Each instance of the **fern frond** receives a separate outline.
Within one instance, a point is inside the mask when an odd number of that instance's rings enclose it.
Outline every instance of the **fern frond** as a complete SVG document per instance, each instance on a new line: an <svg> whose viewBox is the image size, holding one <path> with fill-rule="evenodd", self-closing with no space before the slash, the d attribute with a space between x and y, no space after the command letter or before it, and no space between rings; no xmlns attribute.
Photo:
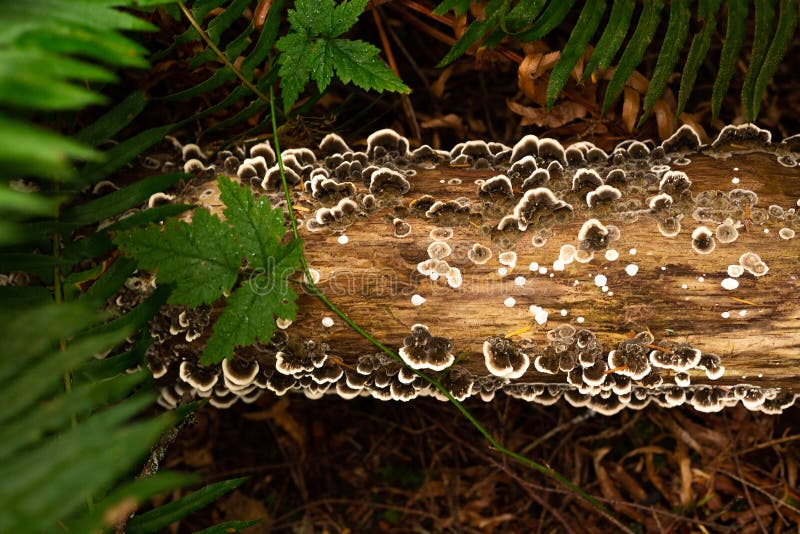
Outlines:
<svg viewBox="0 0 800 534"><path fill-rule="evenodd" d="M591 57L583 73L582 81L586 80L597 70L603 71L609 67L614 57L621 46L629 30L635 5L635 0L614 0L607 25L595 47Z"/></svg>
<svg viewBox="0 0 800 534"><path fill-rule="evenodd" d="M755 25L751 56L741 93L741 100L744 107L746 122L753 122L755 118L753 106L756 82L766 55L769 45L775 13L774 0L755 0Z"/></svg>
<svg viewBox="0 0 800 534"><path fill-rule="evenodd" d="M703 28L694 36L682 73L677 106L675 116L678 117L684 110L694 86L697 75L711 45L711 39L715 31L718 14L722 0L700 0L699 4L698 19L703 22Z"/></svg>
<svg viewBox="0 0 800 534"><path fill-rule="evenodd" d="M517 35L517 38L523 41L531 41L540 39L548 34L560 24L565 19L571 8L574 4L576 0L561 0L563 1L550 2L545 10L542 14L535 22L531 28Z"/></svg>
<svg viewBox="0 0 800 534"><path fill-rule="evenodd" d="M711 101L712 119L717 120L723 99L728 89L735 68L735 64L743 44L745 33L749 2L748 0L729 0L726 2L727 8L727 23L725 40L721 54L718 73L713 88Z"/></svg>
<svg viewBox="0 0 800 534"><path fill-rule="evenodd" d="M547 89L546 100L548 107L552 107L558 95L566 84L570 73L577 63L597 29L606 7L606 0L588 0L583 8L576 24L551 74Z"/></svg>
<svg viewBox="0 0 800 534"><path fill-rule="evenodd" d="M602 106L604 114L621 93L625 84L641 61L658 27L660 13L664 5L663 0L654 0L645 3L636 28L619 62L606 90Z"/></svg>
<svg viewBox="0 0 800 534"><path fill-rule="evenodd" d="M646 120L656 101L661 98L687 38L691 14L690 10L691 0L672 0L670 4L670 13L668 26L661 52L659 56L645 97L644 112L639 124Z"/></svg>
<svg viewBox="0 0 800 534"><path fill-rule="evenodd" d="M780 0L780 12L777 26L774 37L764 59L754 86L753 99L751 106L753 118L757 117L760 109L761 101L766 91L768 83L776 71L795 33L798 22L798 3L794 0Z"/></svg>

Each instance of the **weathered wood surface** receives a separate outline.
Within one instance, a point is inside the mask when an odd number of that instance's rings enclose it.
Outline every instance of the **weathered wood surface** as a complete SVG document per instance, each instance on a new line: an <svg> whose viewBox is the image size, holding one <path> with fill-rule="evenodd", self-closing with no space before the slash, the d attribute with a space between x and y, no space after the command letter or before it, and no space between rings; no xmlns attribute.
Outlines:
<svg viewBox="0 0 800 534"><path fill-rule="evenodd" d="M746 384L766 389L766 398L780 398L764 411L777 411L800 393L800 238L786 238L800 230L800 175L794 143L764 143L757 131L733 130L714 147L639 157L628 155L569 165L543 185L572 208L569 222L528 226L527 230L498 231L498 224L521 201L524 176L511 177L513 196L481 193L481 181L510 171L508 161L481 169L445 161L433 167L387 156L375 164L372 143L369 163L403 172L410 187L406 193L373 187L375 207L370 206L369 176L337 179L354 183L356 213L325 224L303 224L301 231L308 264L319 276L318 287L357 323L387 345L399 350L415 324L424 324L432 336L447 338L457 366L475 377L491 376L484 355L484 340L505 336L532 361L522 376L498 381L508 392L534 400L547 400L531 388L510 388L508 384L564 384L556 396L573 389L571 403L583 405L593 389L575 382L582 369L578 363L569 381L565 369L552 374L540 371L535 359L556 343L551 332L563 324L591 331L603 348L609 376L626 375L625 365L614 368L607 354L638 332L651 332L653 339L642 339L648 353L662 349L668 354L689 347L720 356L725 371L719 378L697 366L688 371L693 388L734 401L734 386ZM299 317L286 330L291 350L302 353L304 340L327 345L329 358L348 371L357 368L360 358L377 351L312 295L301 295ZM619 228L620 239L601 245L589 262L571 261L558 270L561 247L570 244L580 250L579 230L590 218ZM603 179L615 168L623 169L627 179L614 184L623 197L588 208L586 197L591 188L573 191L572 179L581 168L594 169ZM431 257L428 248L435 241L445 241L452 251L443 260L460 271L460 284L422 274L417 266ZM295 186L295 214L303 221L326 219L317 210L337 204L337 199L315 199L309 192L309 167L299 171L307 186ZM703 255L693 250L693 230L704 225L713 232L727 218L740 236L729 244L715 239L715 250ZM675 370L653 367L646 380L633 379L633 391L648 391L663 405L667 389L675 387ZM439 220L413 205L423 194L445 202L462 197L470 214ZM692 182L688 193L673 192L673 206L648 209L649 200L670 188L660 182L667 168L685 173ZM765 275L730 276L727 267L739 265L742 254L755 252L769 269ZM193 184L187 193L215 210L219 207L213 182ZM681 230L675 237L664 237L657 222L670 216L680 218ZM492 249L491 259L478 265L467 256L476 243ZM264 352L241 349L243 360L256 359L263 368L274 364ZM501 264L500 252L515 252L515 265ZM409 224L409 235L396 237L395 226ZM757 202L743 198L739 189L756 193ZM696 210L711 202L716 211L699 214ZM549 236L544 244L531 242L537 234ZM727 403L723 400L704 406L711 411ZM547 168L548 158L536 157L539 168ZM663 148L679 150L679 142ZM313 168L326 166L321 157ZM711 201L709 191L721 192ZM299 381L290 387L304 390ZM684 132L690 146L694 137ZM480 393L480 382L470 392Z"/></svg>

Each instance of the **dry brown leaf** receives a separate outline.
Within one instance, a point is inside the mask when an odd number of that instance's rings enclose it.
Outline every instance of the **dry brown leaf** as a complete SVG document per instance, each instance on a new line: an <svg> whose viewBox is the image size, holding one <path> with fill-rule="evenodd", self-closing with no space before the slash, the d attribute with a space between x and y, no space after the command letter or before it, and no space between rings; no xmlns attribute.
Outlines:
<svg viewBox="0 0 800 534"><path fill-rule="evenodd" d="M632 88L625 86L624 91L622 118L625 128L630 133L634 131L635 124L640 108L640 94Z"/></svg>
<svg viewBox="0 0 800 534"><path fill-rule="evenodd" d="M420 127L424 129L433 129L442 128L453 129L461 138L465 128L463 121L460 116L451 113L443 116L439 116L425 120L420 123Z"/></svg>
<svg viewBox="0 0 800 534"><path fill-rule="evenodd" d="M455 64L451 64L443 69L441 73L433 84L431 84L431 93L437 98L442 98L443 94L444 94L447 82L454 72Z"/></svg>
<svg viewBox="0 0 800 534"><path fill-rule="evenodd" d="M677 441L675 454L679 465L680 479L681 484L680 489L680 497L681 505L688 508L694 501L694 494L692 488L692 481L691 460L688 454L687 445L682 441Z"/></svg>
<svg viewBox="0 0 800 534"><path fill-rule="evenodd" d="M665 100L661 99L654 104L653 109L656 119L660 139L664 140L671 136L675 131L674 114L674 110Z"/></svg>
<svg viewBox="0 0 800 534"><path fill-rule="evenodd" d="M518 86L521 91L532 100L536 100L535 96L536 90L536 84L533 82L550 71L557 61L560 56L560 51L546 53L540 52L534 53L526 56L519 65L518 70Z"/></svg>
<svg viewBox="0 0 800 534"><path fill-rule="evenodd" d="M522 117L520 124L523 126L534 125L545 128L558 128L577 119L584 118L587 114L587 110L583 105L576 102L564 102L555 106L550 110L543 108L535 108L523 105L513 101L508 101L509 110Z"/></svg>
<svg viewBox="0 0 800 534"><path fill-rule="evenodd" d="M285 431L300 448L301 452L301 457L305 457L307 438L305 430L302 425L298 422L288 410L290 404L289 397L283 396L274 405L267 410L251 413L244 414L242 418L253 420L271 420Z"/></svg>

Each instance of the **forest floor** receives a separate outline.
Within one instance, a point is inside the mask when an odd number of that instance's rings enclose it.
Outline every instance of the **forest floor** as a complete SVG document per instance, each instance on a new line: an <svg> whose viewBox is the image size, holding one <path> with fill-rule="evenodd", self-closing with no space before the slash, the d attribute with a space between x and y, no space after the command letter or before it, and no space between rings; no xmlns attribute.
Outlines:
<svg viewBox="0 0 800 534"><path fill-rule="evenodd" d="M621 532L797 532L800 527L800 494L797 483L800 460L800 408L795 406L779 417L750 412L740 407L717 414L701 414L690 408L661 409L654 406L609 417L561 404L543 407L498 395L492 403L476 401L465 403L481 423L508 448L551 467L595 497L613 514L613 519L592 508L559 483L490 449L475 429L447 403L422 398L409 403L330 397L314 401L292 394L281 397L265 395L253 405L238 404L226 411L203 407L171 447L161 467L197 473L208 483L239 476L251 477L234 492L172 528L174 532L193 532L224 520L261 518L251 532ZM284 125L282 144L289 147L314 144L329 130L356 142L380 127L392 127L417 140L446 148L460 141L478 138L512 143L526 132L570 142L584 138L606 149L627 137L659 140L659 124L651 119L640 129L629 133L623 105L603 117L599 114L598 84L570 85L553 112L545 112L535 103L537 88L518 85L518 64L499 52L467 57L444 69L433 68L448 48L421 31L394 48L401 77L413 90L408 98L357 91L336 85L318 102L313 114ZM800 44L796 39L770 89L760 123L780 138L800 131L800 86L796 81ZM190 71L181 76L181 52L131 80L153 92L178 90L195 82ZM724 123L711 121L708 112L714 65L709 63L698 79L698 88L684 120L700 125L712 138ZM237 131L205 134L208 120L177 136L210 144L235 138ZM742 121L737 94L731 93L723 109L724 122ZM399 32L408 21L389 4L384 12L388 29ZM358 36L378 44L382 42L365 14ZM154 125L181 110L151 105ZM512 57L525 57L526 50L511 48ZM652 70L654 56L644 63Z"/></svg>

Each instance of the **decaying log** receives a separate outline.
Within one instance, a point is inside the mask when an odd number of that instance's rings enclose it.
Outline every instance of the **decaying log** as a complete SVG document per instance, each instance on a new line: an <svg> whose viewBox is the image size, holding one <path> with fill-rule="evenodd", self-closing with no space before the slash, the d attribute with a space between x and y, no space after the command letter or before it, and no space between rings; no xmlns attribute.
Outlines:
<svg viewBox="0 0 800 534"><path fill-rule="evenodd" d="M459 400L476 394L489 401L497 391L543 404L563 399L605 413L655 402L666 407L687 403L702 411L715 411L740 402L751 409L775 413L792 404L800 392L800 240L793 236L800 231L800 138L772 142L768 133L752 126L726 127L712 145L703 145L688 126L659 146L633 141L622 143L609 154L586 142L563 148L557 141L527 136L513 147L477 141L460 144L448 152L423 147L411 151L407 140L386 129L370 136L365 152L354 152L336 135L327 136L317 151L291 150L284 153L307 259L320 289L359 325L402 355L407 364L438 376ZM281 394L294 389L314 398L327 394L408 400L420 395L444 397L363 339L312 295L301 295L299 316L267 345L239 348L237 358L218 369L203 369L197 364L214 310L165 309L148 361L162 387L162 404L172 406L184 395L209 397L217 407L254 399L265 389ZM219 154L213 171L195 159L186 168L210 177L225 171L281 203L280 181L271 146L259 143L248 154ZM214 211L222 210L214 180L196 179L183 196Z"/></svg>

